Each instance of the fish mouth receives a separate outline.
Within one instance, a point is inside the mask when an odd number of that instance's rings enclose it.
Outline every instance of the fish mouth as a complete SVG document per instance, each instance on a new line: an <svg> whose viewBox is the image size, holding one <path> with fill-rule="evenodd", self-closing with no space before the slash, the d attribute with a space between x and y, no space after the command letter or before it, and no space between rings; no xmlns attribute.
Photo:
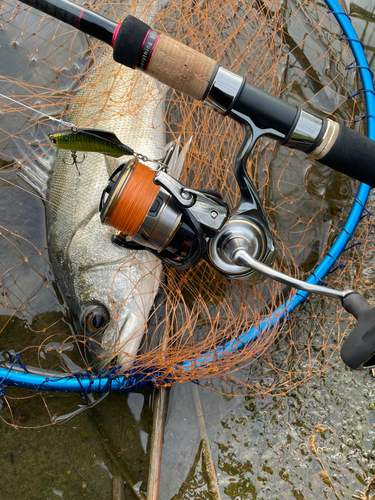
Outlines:
<svg viewBox="0 0 375 500"><path fill-rule="evenodd" d="M84 332L84 355L90 369L95 373L99 373L105 370L112 370L115 366L117 370L126 371L133 365L143 337L145 329L145 325L138 316L128 311L124 314L120 314L116 320L112 319L108 325L100 331L94 334L87 331Z"/></svg>

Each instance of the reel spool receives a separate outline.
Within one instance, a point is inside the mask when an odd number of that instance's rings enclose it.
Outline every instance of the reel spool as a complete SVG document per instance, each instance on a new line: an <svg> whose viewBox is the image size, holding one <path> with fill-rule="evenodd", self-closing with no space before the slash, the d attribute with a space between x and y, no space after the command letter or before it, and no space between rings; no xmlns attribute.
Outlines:
<svg viewBox="0 0 375 500"><path fill-rule="evenodd" d="M101 213L101 221L119 231L119 235L128 235L136 244L148 247L157 252L161 252L170 245L171 240L176 234L177 229L181 226L182 215L171 201L171 197L153 182L155 173L135 158L129 162L119 167L108 182L105 192L109 195L103 205L103 198L100 205ZM185 237L185 248L179 248L181 255L185 256L191 245L187 244L189 238ZM191 235L192 240L195 235Z"/></svg>
<svg viewBox="0 0 375 500"><path fill-rule="evenodd" d="M118 233L112 237L112 241L116 244L133 250L146 249L153 253L166 264L179 269L186 269L194 265L204 254L206 250L206 239L203 229L166 189L159 186L155 183L157 173L134 158L129 162L119 167L111 177L103 193L100 205L101 222L117 229ZM218 204L220 211L226 215L228 207L220 200ZM165 175L173 181L172 177Z"/></svg>

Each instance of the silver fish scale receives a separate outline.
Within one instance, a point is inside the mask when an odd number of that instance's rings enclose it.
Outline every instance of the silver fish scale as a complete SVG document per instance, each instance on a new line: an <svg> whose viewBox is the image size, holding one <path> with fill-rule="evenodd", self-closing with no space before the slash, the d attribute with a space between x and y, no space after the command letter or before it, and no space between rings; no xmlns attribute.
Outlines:
<svg viewBox="0 0 375 500"><path fill-rule="evenodd" d="M98 207L101 194L113 169L122 163L120 159L108 158L100 154L86 152L84 161L79 164L80 176L71 161L70 152L59 150L52 166L47 195L47 214L49 250L57 282L67 304L74 314L77 325L87 305L104 305L110 314L110 323L98 341L95 351L102 358L101 367L118 351L118 360L125 368L130 366L133 354L137 352L157 290L162 267L159 260L147 251L132 252L118 247L111 243L111 229L102 225L99 220ZM109 52L102 56L95 69L91 72L84 88L78 92L77 99L81 104L74 105L69 121L80 127L91 127L113 131L124 144L149 157L160 157L161 149L165 144L163 96L166 88L144 75L121 67L113 62ZM78 162L83 158L78 153Z"/></svg>

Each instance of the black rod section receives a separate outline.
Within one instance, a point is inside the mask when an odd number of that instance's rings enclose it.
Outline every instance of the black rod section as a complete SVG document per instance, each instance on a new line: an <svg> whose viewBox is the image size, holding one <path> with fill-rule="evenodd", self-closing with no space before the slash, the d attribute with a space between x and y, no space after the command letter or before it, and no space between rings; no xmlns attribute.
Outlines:
<svg viewBox="0 0 375 500"><path fill-rule="evenodd" d="M295 121L298 110L296 106L290 104L285 101L254 86L246 81L235 102L232 109L237 111L251 118L257 127L264 129L268 128L272 128L282 133L286 136L290 131Z"/></svg>
<svg viewBox="0 0 375 500"><path fill-rule="evenodd" d="M339 123L339 133L337 138L328 154L318 160L322 164L341 172L370 186L375 189L375 142L364 135Z"/></svg>
<svg viewBox="0 0 375 500"><path fill-rule="evenodd" d="M79 30L110 45L111 45L113 36L117 26L117 24L94 12L86 9L68 0L22 0L22 2L74 27Z"/></svg>

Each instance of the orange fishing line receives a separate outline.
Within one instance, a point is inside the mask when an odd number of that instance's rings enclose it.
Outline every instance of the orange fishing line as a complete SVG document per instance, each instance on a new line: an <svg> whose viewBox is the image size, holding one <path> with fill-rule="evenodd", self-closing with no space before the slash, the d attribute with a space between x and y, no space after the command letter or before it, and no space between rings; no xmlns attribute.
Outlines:
<svg viewBox="0 0 375 500"><path fill-rule="evenodd" d="M153 181L155 173L146 166L140 163L137 163L116 204L113 209L108 221L109 225L132 237L135 236L152 205L153 202L159 190L159 186L155 185Z"/></svg>

